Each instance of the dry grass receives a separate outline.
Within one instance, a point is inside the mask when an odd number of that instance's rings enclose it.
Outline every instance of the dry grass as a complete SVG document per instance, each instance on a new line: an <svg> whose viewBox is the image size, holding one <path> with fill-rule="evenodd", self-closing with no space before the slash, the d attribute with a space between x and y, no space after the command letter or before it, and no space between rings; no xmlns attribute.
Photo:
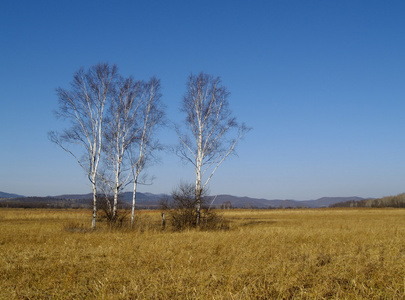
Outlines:
<svg viewBox="0 0 405 300"><path fill-rule="evenodd" d="M137 230L111 230L101 225L97 231L89 231L91 213L87 211L67 210L31 210L1 209L0 214L0 299L292 299L405 299L405 209L341 209L249 211L245 210L233 210L224 212L230 220L230 230L215 232L189 231L176 233L160 229L160 212L144 212L138 215Z"/></svg>

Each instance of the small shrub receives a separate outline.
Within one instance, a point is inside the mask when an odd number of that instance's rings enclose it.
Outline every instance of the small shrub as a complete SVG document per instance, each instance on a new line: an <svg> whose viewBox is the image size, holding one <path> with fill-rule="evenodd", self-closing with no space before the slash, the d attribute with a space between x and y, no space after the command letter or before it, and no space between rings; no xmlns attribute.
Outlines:
<svg viewBox="0 0 405 300"><path fill-rule="evenodd" d="M161 200L161 206L163 210L167 212L168 221L174 231L180 231L192 228L198 228L204 230L220 230L229 229L229 223L225 220L223 216L212 210L206 205L207 200L206 193L203 192L201 198L200 223L197 225L197 209L196 211L197 202L195 198L195 190L193 184L187 184L181 183L172 193L172 200L167 199Z"/></svg>
<svg viewBox="0 0 405 300"><path fill-rule="evenodd" d="M122 209L119 210L118 209L115 218L111 214L104 211L100 214L100 220L102 221L106 221L109 227L112 228L122 228L129 224L129 211Z"/></svg>
<svg viewBox="0 0 405 300"><path fill-rule="evenodd" d="M229 222L223 215L211 210L207 209L203 209L201 216L203 216L201 218L200 229L207 230L228 230L230 229L229 224Z"/></svg>
<svg viewBox="0 0 405 300"><path fill-rule="evenodd" d="M114 201L112 197L100 196L98 200L98 209L100 212L99 217L100 221L106 221L109 226L115 228L121 228L126 224L128 220L129 212L123 208L125 203L118 199L118 209L115 216L113 214L113 201Z"/></svg>

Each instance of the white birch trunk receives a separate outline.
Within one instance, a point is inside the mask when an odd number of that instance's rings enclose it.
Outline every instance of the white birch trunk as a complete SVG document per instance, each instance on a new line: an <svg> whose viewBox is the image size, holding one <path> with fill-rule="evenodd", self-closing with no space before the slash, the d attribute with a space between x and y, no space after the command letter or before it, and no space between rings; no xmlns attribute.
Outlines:
<svg viewBox="0 0 405 300"><path fill-rule="evenodd" d="M93 171L93 173L91 177L93 194L93 206L92 223L91 228L94 229L96 228L97 209L97 196L96 179L96 172Z"/></svg>
<svg viewBox="0 0 405 300"><path fill-rule="evenodd" d="M196 205L196 224L199 225L200 221L201 202L201 177L199 173L197 175L195 191Z"/></svg>
<svg viewBox="0 0 405 300"><path fill-rule="evenodd" d="M103 127L102 120L103 122L103 114L106 100L105 96L101 101L100 106L98 123L98 127L96 131L99 134L95 138L94 144L92 162L93 160L93 172L92 176L93 196L93 210L92 229L96 229L97 207L97 189L96 182L98 166L100 161L101 151L102 147Z"/></svg>
<svg viewBox="0 0 405 300"><path fill-rule="evenodd" d="M113 210L112 220L115 221L117 216L118 204L119 185L120 184L119 179L119 171L116 171L115 177L114 192ZM119 168L118 164L117 163L117 168Z"/></svg>
<svg viewBox="0 0 405 300"><path fill-rule="evenodd" d="M144 131L142 137L140 148L140 151L137 162L134 164L132 169L133 175L134 184L133 185L133 198L132 202L131 221L131 227L132 229L134 223L134 219L136 200L136 193L138 181L139 174L140 174L142 170L145 153L144 144L145 133L146 127L144 127Z"/></svg>
<svg viewBox="0 0 405 300"><path fill-rule="evenodd" d="M137 178L134 179L133 192L132 204L131 219L131 228L133 228L134 220L135 211L136 199L137 182Z"/></svg>
<svg viewBox="0 0 405 300"><path fill-rule="evenodd" d="M200 124L199 128L198 143L197 141L198 146L197 151L196 172L196 183L195 190L196 210L196 224L199 225L200 223L201 200L201 171L203 158L202 147L202 125Z"/></svg>
<svg viewBox="0 0 405 300"><path fill-rule="evenodd" d="M120 187L121 186L120 177L121 168L122 160L123 153L125 149L123 147L125 139L123 136L122 140L122 144L120 142L118 138L117 139L117 152L115 160L115 173L114 188L114 192L113 209L112 220L115 222L117 216L118 206L118 199Z"/></svg>

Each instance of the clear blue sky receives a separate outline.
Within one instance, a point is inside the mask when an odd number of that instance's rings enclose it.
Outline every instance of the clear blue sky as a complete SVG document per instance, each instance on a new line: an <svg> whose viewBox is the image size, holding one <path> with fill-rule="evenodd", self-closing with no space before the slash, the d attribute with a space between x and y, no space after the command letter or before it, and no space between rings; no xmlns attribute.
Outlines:
<svg viewBox="0 0 405 300"><path fill-rule="evenodd" d="M405 1L138 1L2 1L0 15L0 191L37 196L91 192L90 184L75 160L47 139L47 131L61 129L61 123L52 115L57 106L56 87L68 88L75 70L106 61L117 64L122 74L145 80L154 75L161 79L163 96L169 119L180 123L183 117L178 110L188 74L202 71L219 76L231 92L230 105L237 119L254 128L238 147L238 155L225 162L215 174L210 185L211 194L229 194L270 199L314 199L324 196L346 196L377 197L405 192ZM194 171L172 154L161 153L161 163L149 169L148 173L157 177L153 185L141 187L142 192L169 193L179 181L194 181ZM176 136L168 130L159 132L164 143L176 143Z"/></svg>

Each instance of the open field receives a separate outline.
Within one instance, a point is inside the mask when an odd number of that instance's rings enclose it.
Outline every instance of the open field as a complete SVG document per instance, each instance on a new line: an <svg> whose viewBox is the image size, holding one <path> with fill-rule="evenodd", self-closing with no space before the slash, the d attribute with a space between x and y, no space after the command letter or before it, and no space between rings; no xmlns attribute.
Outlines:
<svg viewBox="0 0 405 300"><path fill-rule="evenodd" d="M90 233L91 212L78 210L32 210L0 209L0 299L290 299L405 299L405 209L330 209L296 210L232 210L223 212L230 221L230 230L217 232L188 231L184 232L170 232L159 227L160 211L143 212L138 215L138 230L111 230L102 226L97 230Z"/></svg>

